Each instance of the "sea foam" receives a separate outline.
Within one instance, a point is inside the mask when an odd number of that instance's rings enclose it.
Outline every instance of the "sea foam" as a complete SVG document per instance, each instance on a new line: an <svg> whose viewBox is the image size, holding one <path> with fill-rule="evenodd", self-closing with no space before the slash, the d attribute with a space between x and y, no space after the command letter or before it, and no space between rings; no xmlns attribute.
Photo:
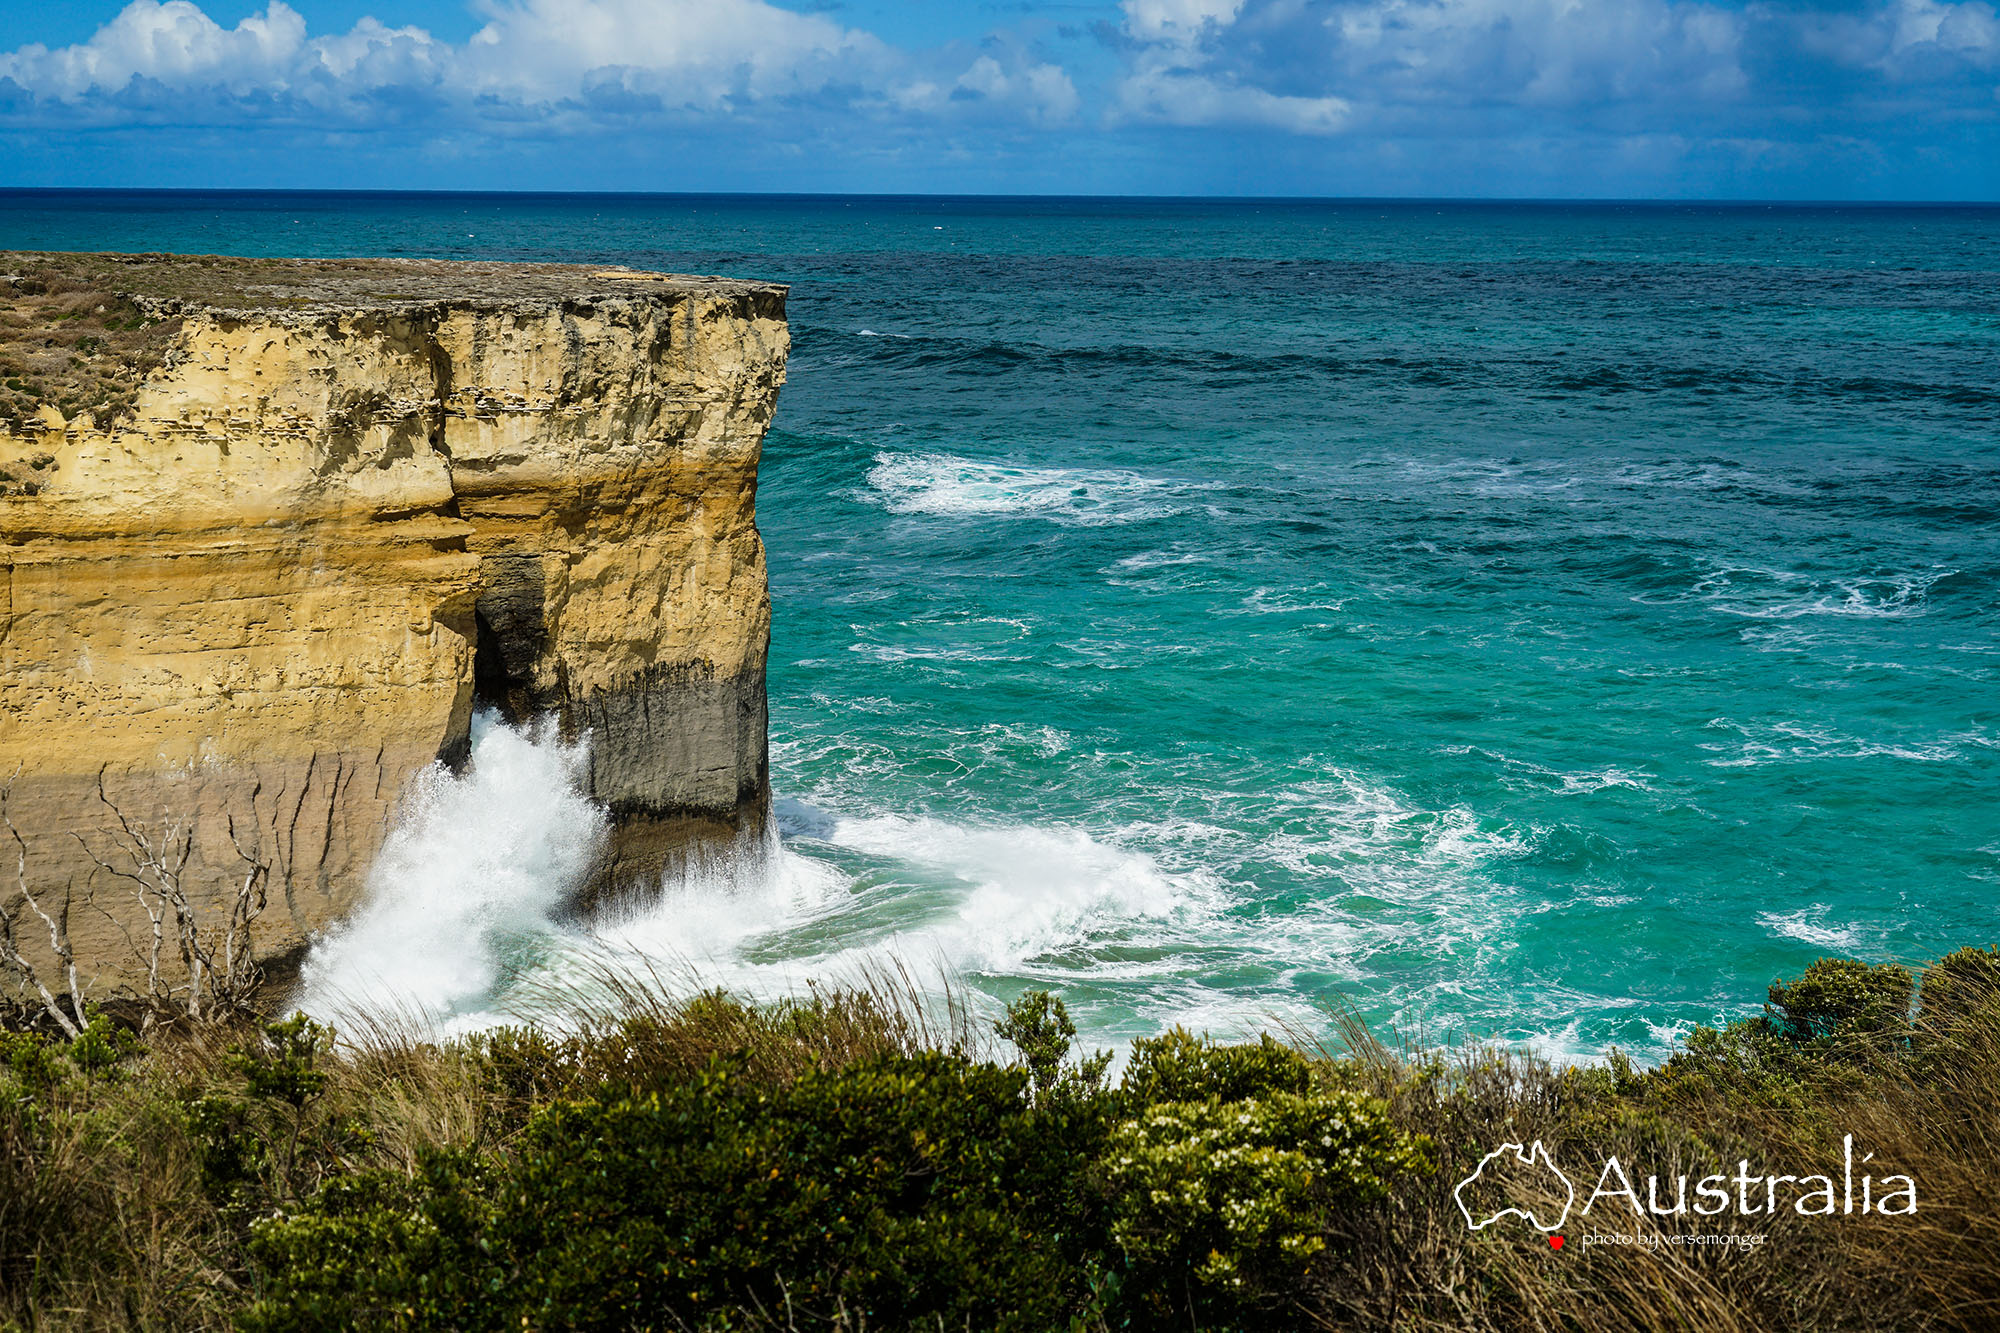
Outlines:
<svg viewBox="0 0 2000 1333"><path fill-rule="evenodd" d="M304 969L301 1008L337 1021L393 1013L475 1026L525 948L554 929L553 916L596 859L608 834L608 818L579 789L585 749L563 743L550 722L516 730L483 711L473 719L473 757L460 776L437 765L419 775L369 878L363 907L313 947Z"/></svg>
<svg viewBox="0 0 2000 1333"><path fill-rule="evenodd" d="M1123 524L1172 515L1184 510L1190 485L1122 470L1015 467L975 461L943 453L879 454L867 478L869 490L861 497L894 513L954 517L1017 515L1037 517L1064 525L1091 526Z"/></svg>
<svg viewBox="0 0 2000 1333"><path fill-rule="evenodd" d="M481 713L470 763L460 775L435 767L420 776L370 878L365 905L313 947L305 969L299 1006L336 1023L417 1022L446 1032L467 1031L545 1011L566 987L582 1000L607 967L766 1000L803 993L808 982L856 982L898 968L938 991L968 976L1062 974L1144 929L1202 918L1214 907L1214 884L1204 876L1168 873L1151 857L1066 828L968 826L928 816L843 814L782 800L766 836L680 866L652 899L590 924L567 917L562 909L604 848L609 820L580 790L584 749L562 743L551 723L515 728ZM833 858L877 867L858 879Z"/></svg>

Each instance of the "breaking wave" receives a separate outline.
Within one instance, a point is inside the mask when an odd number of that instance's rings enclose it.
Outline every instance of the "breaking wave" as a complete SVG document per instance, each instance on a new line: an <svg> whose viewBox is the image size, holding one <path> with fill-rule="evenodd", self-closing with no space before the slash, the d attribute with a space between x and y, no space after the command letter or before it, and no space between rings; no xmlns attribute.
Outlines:
<svg viewBox="0 0 2000 1333"><path fill-rule="evenodd" d="M1188 508L1190 492L1203 487L1122 470L1016 467L974 461L943 453L879 454L867 478L869 490L860 497L893 513L953 517L1017 515L1043 518L1063 525L1092 526L1123 524L1170 516Z"/></svg>
<svg viewBox="0 0 2000 1333"><path fill-rule="evenodd" d="M954 979L1073 972L1163 928L1196 925L1219 901L1214 882L1199 873L1167 873L1153 858L1069 829L965 826L929 817L839 815L796 801L779 801L772 833L763 843L696 860L671 877L655 900L589 924L565 917L563 907L605 849L609 820L581 791L584 751L563 743L549 723L515 729L484 713L475 722L472 758L462 775L435 766L421 775L369 881L365 906L315 944L305 968L299 1005L337 1023L411 1019L447 1031L475 1030L544 1010L553 988L587 989L606 965L647 971L764 1000L802 993L808 981L857 981L896 966L941 988Z"/></svg>
<svg viewBox="0 0 2000 1333"><path fill-rule="evenodd" d="M608 835L608 817L580 791L585 750L564 744L548 722L517 729L484 712L474 716L472 757L463 775L436 765L418 775L399 819L370 874L363 907L313 947L304 968L300 1006L338 1022L387 1012L424 1016L454 1026L477 1025L526 953L556 929L554 917L600 855Z"/></svg>

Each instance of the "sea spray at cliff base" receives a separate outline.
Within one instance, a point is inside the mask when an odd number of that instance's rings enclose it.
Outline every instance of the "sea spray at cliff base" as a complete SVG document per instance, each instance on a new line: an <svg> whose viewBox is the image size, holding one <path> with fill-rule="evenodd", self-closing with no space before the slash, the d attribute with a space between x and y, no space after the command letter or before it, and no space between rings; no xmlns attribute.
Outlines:
<svg viewBox="0 0 2000 1333"><path fill-rule="evenodd" d="M1655 1058L1691 1026L1753 1013L1760 988L1830 952L1909 962L2000 939L2000 444L2000 210L1956 209L1064 200L354 198L204 195L0 201L14 244L139 251L421 253L472 258L555 258L786 281L794 352L756 480L772 583L771 772L784 855L750 910L678 885L653 913L600 927L636 948L707 956L712 976L763 995L855 957L941 958L995 998L1034 984L1062 990L1101 1045L1180 1021L1224 1031L1346 1007L1417 1036L1501 1038L1583 1056L1612 1044ZM554 976L575 929L559 911L548 929L491 931L495 976Z"/></svg>
<svg viewBox="0 0 2000 1333"><path fill-rule="evenodd" d="M436 766L419 777L371 878L368 905L319 943L307 961L299 1005L339 1022L413 1021L451 1032L560 1014L565 1002L588 1006L608 969L690 987L720 986L760 1001L805 994L809 983L861 983L895 972L942 1000L953 985L1046 967L1055 980L1116 941L1201 923L1215 892L1202 876L1169 877L1146 856L1104 845L1073 829L971 828L898 816L844 817L791 800L779 800L777 825L787 835L705 859L668 878L657 895L586 921L566 909L608 837L608 817L580 791L584 747L563 742L549 719L516 729L483 711L475 717L473 752L461 775Z"/></svg>
<svg viewBox="0 0 2000 1333"><path fill-rule="evenodd" d="M490 1009L524 956L552 932L567 896L581 886L608 837L608 818L578 790L582 746L564 745L550 721L517 731L484 710L474 716L472 759L461 777L437 764L421 773L405 797L398 823L370 874L365 906L316 945L306 961L300 1005L343 1022L372 1013L413 1015L450 1024L490 1021Z"/></svg>

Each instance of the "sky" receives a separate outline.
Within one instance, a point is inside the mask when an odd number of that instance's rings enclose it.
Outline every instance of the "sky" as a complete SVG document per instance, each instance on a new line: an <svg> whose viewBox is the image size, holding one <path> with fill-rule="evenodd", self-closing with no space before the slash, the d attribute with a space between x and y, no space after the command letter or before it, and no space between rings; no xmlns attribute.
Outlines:
<svg viewBox="0 0 2000 1333"><path fill-rule="evenodd" d="M1986 0L663 0L135 0L0 0L0 186L1737 199L2000 200L2000 13Z"/></svg>

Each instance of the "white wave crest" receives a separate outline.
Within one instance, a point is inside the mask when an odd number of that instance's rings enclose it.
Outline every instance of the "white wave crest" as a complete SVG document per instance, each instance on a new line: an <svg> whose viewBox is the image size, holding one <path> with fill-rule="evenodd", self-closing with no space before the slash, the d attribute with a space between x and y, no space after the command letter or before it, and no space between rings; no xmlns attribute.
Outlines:
<svg viewBox="0 0 2000 1333"><path fill-rule="evenodd" d="M1784 913L1767 912L1759 914L1758 921L1775 935L1800 941L1821 949L1848 952L1856 951L1863 943L1861 932L1857 926L1828 923L1831 908L1821 905Z"/></svg>
<svg viewBox="0 0 2000 1333"><path fill-rule="evenodd" d="M436 767L420 776L372 874L364 907L315 945L305 969L299 1006L342 1025L390 1017L456 1033L549 1011L549 1000L569 990L584 999L610 965L767 1001L801 993L808 982L859 981L897 967L927 983L982 975L1066 980L1117 974L1119 949L1136 942L1152 948L1171 936L1192 944L1218 899L1206 874L1167 872L1151 857L1067 828L963 825L928 816L838 814L783 800L767 837L693 858L670 874L659 895L592 926L565 918L562 910L604 850L609 820L579 789L584 754L545 725L517 730L482 714L469 767L458 776ZM1060 744L1060 734L1045 729L1029 741Z"/></svg>
<svg viewBox="0 0 2000 1333"><path fill-rule="evenodd" d="M605 933L608 942L648 958L668 959L705 980L760 999L796 992L806 980L858 976L901 964L930 976L1079 974L1086 967L1098 978L1099 950L1122 942L1141 926L1150 942L1162 927L1204 916L1215 893L1203 876L1169 874L1149 856L1101 842L1080 831L1019 826L975 827L929 817L840 815L792 800L780 800L776 815L792 845L780 845L759 879L718 894L710 884L670 890L657 906ZM856 879L813 852L862 868Z"/></svg>
<svg viewBox="0 0 2000 1333"><path fill-rule="evenodd" d="M1018 467L979 462L943 453L881 454L868 475L869 490L860 497L893 513L950 517L1029 516L1073 526L1101 526L1132 523L1185 511L1187 492L1208 486L1147 477L1130 471Z"/></svg>

